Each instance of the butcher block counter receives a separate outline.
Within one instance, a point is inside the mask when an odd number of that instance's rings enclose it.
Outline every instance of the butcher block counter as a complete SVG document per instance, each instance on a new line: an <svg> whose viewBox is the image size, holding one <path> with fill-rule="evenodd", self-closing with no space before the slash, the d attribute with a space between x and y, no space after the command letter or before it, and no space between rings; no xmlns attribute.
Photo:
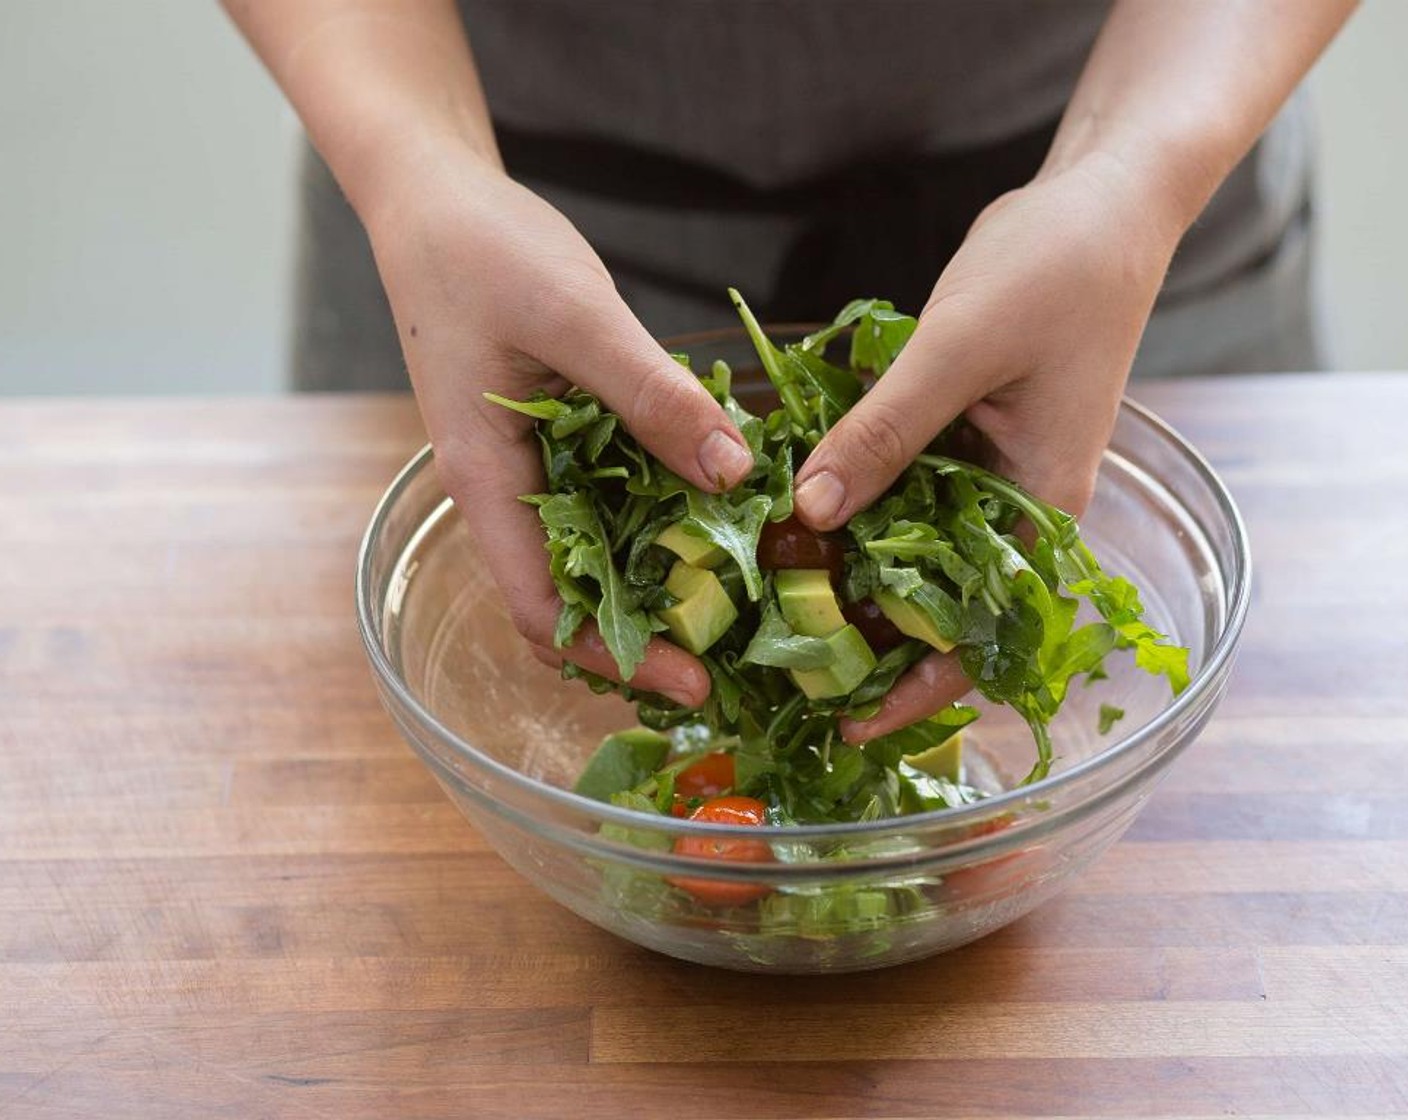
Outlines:
<svg viewBox="0 0 1408 1120"><path fill-rule="evenodd" d="M654 955L592 927L526 886L457 813L382 713L354 626L351 584L356 547L377 496L423 439L412 402L397 397L0 402L0 1118L635 1117L1280 1116L1408 1114L1408 373L1198 379L1137 387L1134 393L1186 434L1220 469L1250 524L1256 593L1231 688L1211 727L1175 765L1130 831L1072 890L984 942L892 971L825 978L764 977L717 972Z"/></svg>

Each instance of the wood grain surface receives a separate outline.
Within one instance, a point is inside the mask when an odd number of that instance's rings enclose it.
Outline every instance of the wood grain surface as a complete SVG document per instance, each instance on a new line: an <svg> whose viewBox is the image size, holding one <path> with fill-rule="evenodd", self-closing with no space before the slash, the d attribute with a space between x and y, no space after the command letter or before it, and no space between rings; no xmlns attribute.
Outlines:
<svg viewBox="0 0 1408 1120"><path fill-rule="evenodd" d="M656 956L600 932L526 887L453 810L380 710L352 623L351 574L357 542L378 493L422 438L410 402L389 398L190 402L6 402L0 415L0 1118L513 1117L1368 1116L1408 1115L1408 374L1238 378L1146 386L1136 393L1190 436L1221 470L1248 516L1258 569L1256 597L1231 691L1211 727L1175 767L1127 836L1067 894L976 946L889 972L820 979L765 978L717 972Z"/></svg>

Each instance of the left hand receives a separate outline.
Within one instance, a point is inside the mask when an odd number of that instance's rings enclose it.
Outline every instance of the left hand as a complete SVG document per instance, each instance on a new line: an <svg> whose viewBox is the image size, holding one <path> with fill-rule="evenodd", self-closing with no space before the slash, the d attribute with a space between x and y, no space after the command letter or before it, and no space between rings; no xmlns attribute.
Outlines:
<svg viewBox="0 0 1408 1120"><path fill-rule="evenodd" d="M873 501L949 422L961 414L988 440L993 468L1046 501L1078 515L1089 502L1135 352L1181 230L1139 191L1114 160L1080 162L997 199L982 213L938 281L910 342L890 370L820 443L797 476L797 516L817 531L837 528ZM953 655L933 654L898 682L875 718L841 725L847 740L864 741L929 715L966 693L970 686Z"/></svg>

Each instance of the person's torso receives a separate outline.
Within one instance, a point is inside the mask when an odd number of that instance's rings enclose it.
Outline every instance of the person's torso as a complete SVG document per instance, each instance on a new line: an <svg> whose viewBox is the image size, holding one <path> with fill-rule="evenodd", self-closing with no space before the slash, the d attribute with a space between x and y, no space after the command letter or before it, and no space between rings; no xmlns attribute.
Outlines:
<svg viewBox="0 0 1408 1120"><path fill-rule="evenodd" d="M459 0L493 116L500 127L549 136L601 138L723 169L754 186L771 187L802 181L854 162L895 154L923 154L982 146L1054 120L1066 103L1109 6L1108 0L865 0L478 0Z"/></svg>
<svg viewBox="0 0 1408 1120"><path fill-rule="evenodd" d="M1111 5L1106 0L564 0L459 0L496 126L519 150L547 156L551 185L568 188L570 212L614 265L635 260L649 275L677 277L710 290L732 281L754 256L754 273L777 283L813 183L833 182L857 171L897 183L893 199L875 198L887 211L914 205L912 184L938 156L941 169L984 168L1013 144L1048 132L1064 109ZM1160 301L1161 309L1206 301L1232 286L1272 270L1292 233L1304 240L1310 185L1310 142L1304 98L1297 96L1228 179L1180 245ZM732 185L784 203L771 228L713 192ZM927 205L976 213L983 203L950 179L924 194ZM787 217L795 185L802 185L802 209ZM1025 156L1033 174L1041 161L1038 150Z"/></svg>

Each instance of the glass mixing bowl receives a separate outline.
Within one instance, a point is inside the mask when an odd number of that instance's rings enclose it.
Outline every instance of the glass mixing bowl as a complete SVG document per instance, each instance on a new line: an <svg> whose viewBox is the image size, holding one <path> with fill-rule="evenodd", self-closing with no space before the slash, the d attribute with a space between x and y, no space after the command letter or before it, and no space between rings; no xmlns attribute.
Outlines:
<svg viewBox="0 0 1408 1120"><path fill-rule="evenodd" d="M600 696L537 662L516 634L467 530L438 482L430 448L419 453L393 482L374 513L359 556L356 593L360 631L384 702L397 726L451 798L501 856L531 882L585 919L641 945L681 958L736 969L783 972L843 971L887 966L959 946L1012 921L1061 889L1125 830L1170 762L1205 726L1225 688L1249 600L1250 570L1246 532L1230 495L1206 462L1171 429L1139 405L1124 403L1082 531L1107 570L1127 576L1142 589L1149 620L1191 650L1192 683L1179 698L1132 666L1132 655L1111 655L1109 681L1074 689L1052 728L1058 759L1049 779L1012 789L1034 752L1027 728L1003 710L985 710L971 737L970 776L1005 790L967 808L865 823L746 830L774 846L773 863L727 863L674 854L677 837L738 836L731 826L641 815L574 795L570 789L586 759L605 734L635 725L631 707L614 696ZM757 361L738 331L673 340L701 368L720 356L740 370ZM671 882L682 877L733 883L741 906L706 906ZM738 372L735 392L754 411L765 407L766 382ZM1126 714L1109 735L1097 731L1100 704L1122 707Z"/></svg>

